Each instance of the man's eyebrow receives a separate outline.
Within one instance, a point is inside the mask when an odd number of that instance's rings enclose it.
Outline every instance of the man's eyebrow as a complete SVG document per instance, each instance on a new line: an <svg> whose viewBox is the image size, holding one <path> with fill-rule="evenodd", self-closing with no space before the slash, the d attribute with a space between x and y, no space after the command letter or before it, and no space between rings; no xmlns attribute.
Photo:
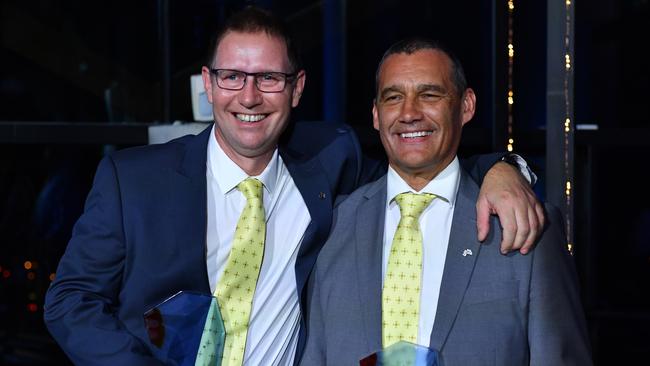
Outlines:
<svg viewBox="0 0 650 366"><path fill-rule="evenodd" d="M448 90L444 87L438 84L419 84L417 88L418 92L429 91L438 93L443 94L447 94Z"/></svg>
<svg viewBox="0 0 650 366"><path fill-rule="evenodd" d="M439 84L432 84L428 83L426 84L418 84L416 89L418 93L425 92L430 91L428 92L433 92L446 95L449 91L443 86ZM382 89L380 93L380 98L385 98L388 94L393 93L404 93L403 87L399 86L400 85L393 84Z"/></svg>
<svg viewBox="0 0 650 366"><path fill-rule="evenodd" d="M402 88L401 88L396 85L392 85L382 89L380 93L380 97L383 98L388 94L391 93L398 93L402 92Z"/></svg>

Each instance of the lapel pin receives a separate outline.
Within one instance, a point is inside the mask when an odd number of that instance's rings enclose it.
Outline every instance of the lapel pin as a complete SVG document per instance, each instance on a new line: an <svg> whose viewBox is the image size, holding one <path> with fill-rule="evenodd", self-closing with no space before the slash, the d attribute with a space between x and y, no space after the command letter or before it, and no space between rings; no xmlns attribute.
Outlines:
<svg viewBox="0 0 650 366"><path fill-rule="evenodd" d="M324 192L320 192L319 194L319 198L322 200L326 198L326 194Z"/></svg>
<svg viewBox="0 0 650 366"><path fill-rule="evenodd" d="M470 256L474 255L473 254L471 250L469 249L465 249L462 254L465 257L469 255Z"/></svg>

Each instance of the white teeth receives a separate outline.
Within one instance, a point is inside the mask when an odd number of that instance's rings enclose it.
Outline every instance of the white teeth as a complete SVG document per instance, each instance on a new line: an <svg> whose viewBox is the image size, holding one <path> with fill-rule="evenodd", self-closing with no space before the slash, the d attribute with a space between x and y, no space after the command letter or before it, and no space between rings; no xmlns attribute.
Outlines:
<svg viewBox="0 0 650 366"><path fill-rule="evenodd" d="M399 135L403 138L413 138L427 136L432 134L432 132L430 131L417 131L419 132L402 133Z"/></svg>
<svg viewBox="0 0 650 366"><path fill-rule="evenodd" d="M256 122L261 120L267 116L265 115L259 114L253 115L237 113L236 116L240 121L247 122Z"/></svg>

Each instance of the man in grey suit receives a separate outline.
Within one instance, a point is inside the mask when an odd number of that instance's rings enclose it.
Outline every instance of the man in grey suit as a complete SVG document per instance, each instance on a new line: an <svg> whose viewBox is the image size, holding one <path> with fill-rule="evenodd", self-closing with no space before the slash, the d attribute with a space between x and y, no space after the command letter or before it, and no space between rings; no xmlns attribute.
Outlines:
<svg viewBox="0 0 650 366"><path fill-rule="evenodd" d="M373 108L374 127L378 130L391 166L386 176L355 191L337 208L332 232L318 259L310 281L307 345L302 365L358 365L360 359L402 339L437 350L444 365L586 365L592 363L572 257L566 251L562 220L557 211L548 207L548 224L534 251L527 255L502 255L499 250L500 230L491 230L491 236L481 245L471 230L476 224L475 204L479 187L458 164L457 151L463 125L473 117L476 101L474 91L467 87L462 67L454 55L436 42L417 39L398 42L385 53L377 72L377 93ZM492 218L491 225L496 228L499 222Z"/></svg>

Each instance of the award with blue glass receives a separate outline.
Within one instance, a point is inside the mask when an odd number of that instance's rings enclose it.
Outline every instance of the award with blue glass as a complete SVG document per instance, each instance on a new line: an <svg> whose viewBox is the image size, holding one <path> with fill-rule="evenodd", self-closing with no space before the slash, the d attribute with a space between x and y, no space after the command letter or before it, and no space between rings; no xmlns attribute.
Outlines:
<svg viewBox="0 0 650 366"><path fill-rule="evenodd" d="M438 352L430 348L404 341L400 341L389 346L360 360L360 366L443 366L439 358Z"/></svg>
<svg viewBox="0 0 650 366"><path fill-rule="evenodd" d="M222 357L225 335L225 330L216 297L193 292L181 291L144 313L144 321L151 344L157 348L159 357L173 361L180 366L208 365L213 366L220 366Z"/></svg>

